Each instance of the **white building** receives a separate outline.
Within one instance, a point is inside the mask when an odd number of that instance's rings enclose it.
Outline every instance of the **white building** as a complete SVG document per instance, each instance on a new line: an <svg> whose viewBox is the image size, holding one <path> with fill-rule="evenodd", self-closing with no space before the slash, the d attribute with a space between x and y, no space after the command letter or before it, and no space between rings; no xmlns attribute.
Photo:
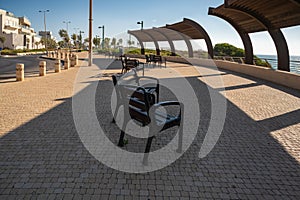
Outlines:
<svg viewBox="0 0 300 200"><path fill-rule="evenodd" d="M40 43L40 38L36 36L36 34L33 28L31 28L31 24L29 20L25 17L16 17L13 13L0 9L0 36L4 36L6 38L4 44L0 44L0 48L19 49L34 49L41 48L45 47Z"/></svg>

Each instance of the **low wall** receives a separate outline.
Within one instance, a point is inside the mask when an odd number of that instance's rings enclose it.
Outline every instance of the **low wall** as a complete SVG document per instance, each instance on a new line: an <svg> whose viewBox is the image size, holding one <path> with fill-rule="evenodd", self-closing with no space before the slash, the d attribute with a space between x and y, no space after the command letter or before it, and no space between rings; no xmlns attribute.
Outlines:
<svg viewBox="0 0 300 200"><path fill-rule="evenodd" d="M241 64L233 62L220 60L205 59L193 58L188 58L186 59L181 57L173 56L166 56L167 61L172 62L183 63L195 65L206 66L206 67L217 66L218 68L232 71L248 75L265 80L281 85L300 90L300 75L288 72L283 71L275 70L269 68L258 66L245 64ZM128 55L129 57L144 58L144 55Z"/></svg>
<svg viewBox="0 0 300 200"><path fill-rule="evenodd" d="M224 69L249 75L258 78L282 85L299 90L300 90L300 75L288 72L275 70L269 68L258 66L244 64L240 64L227 61L214 60L216 61L214 61L216 65L216 66L222 69Z"/></svg>

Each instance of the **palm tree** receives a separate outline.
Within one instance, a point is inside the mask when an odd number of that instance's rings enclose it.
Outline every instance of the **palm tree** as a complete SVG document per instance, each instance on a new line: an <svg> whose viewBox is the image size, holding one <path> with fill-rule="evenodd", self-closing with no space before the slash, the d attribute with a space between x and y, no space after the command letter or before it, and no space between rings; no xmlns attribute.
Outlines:
<svg viewBox="0 0 300 200"><path fill-rule="evenodd" d="M112 45L115 50L116 46L116 38L112 38L111 45L111 47Z"/></svg>
<svg viewBox="0 0 300 200"><path fill-rule="evenodd" d="M67 45L68 46L70 39L70 38L66 30L62 29L60 31L59 29L59 34L60 36Z"/></svg>
<svg viewBox="0 0 300 200"><path fill-rule="evenodd" d="M77 44L77 35L76 34L73 34L72 33L71 38L73 41L75 47Z"/></svg>
<svg viewBox="0 0 300 200"><path fill-rule="evenodd" d="M123 42L123 40L124 39L120 38L117 43L118 46L122 46Z"/></svg>

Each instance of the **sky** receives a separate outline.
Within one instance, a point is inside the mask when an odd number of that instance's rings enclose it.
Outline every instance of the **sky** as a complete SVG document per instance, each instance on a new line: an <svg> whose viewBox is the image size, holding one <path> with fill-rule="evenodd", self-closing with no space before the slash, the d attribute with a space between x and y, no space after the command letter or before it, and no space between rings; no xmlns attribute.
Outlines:
<svg viewBox="0 0 300 200"><path fill-rule="evenodd" d="M206 30L214 44L226 42L234 45L240 48L244 48L242 42L239 36L232 26L225 21L217 17L208 15L208 7L217 7L225 2L222 0L154 0L149 1L141 0L93 0L93 38L96 35L102 36L102 31L97 27L105 25L105 36L110 38L114 37L118 38L119 35L124 34L129 30L141 29L137 22L142 20L144 23L144 28L160 27L166 24L171 24L182 21L185 18L192 19L201 25ZM43 14L38 10L51 10L46 15L47 30L50 30L57 39L60 40L58 33L59 29L66 29L66 24L62 21L71 21L68 25L68 30L70 34L74 33L78 34L79 30L84 31L83 37L86 38L88 34L89 0L0 0L0 8L13 13L17 16L26 16L31 22L32 26L36 32L44 30L44 25ZM276 55L276 50L271 38L267 32L250 34L251 39L253 44L254 54L272 55ZM283 33L286 38L288 44L290 55L296 55L300 56L300 26L293 27L282 29Z"/></svg>

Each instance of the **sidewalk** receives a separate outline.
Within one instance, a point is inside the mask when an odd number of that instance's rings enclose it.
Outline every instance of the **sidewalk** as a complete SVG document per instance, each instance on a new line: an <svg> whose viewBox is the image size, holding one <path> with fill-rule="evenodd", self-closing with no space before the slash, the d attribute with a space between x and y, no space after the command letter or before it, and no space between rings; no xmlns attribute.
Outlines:
<svg viewBox="0 0 300 200"><path fill-rule="evenodd" d="M175 69L186 76L186 78L195 89L201 112L200 126L195 139L191 146L180 158L170 165L160 170L142 174L132 174L112 169L95 159L85 147L77 133L72 112L72 96L74 81L79 68L72 68L59 74L50 74L45 77L38 77L30 78L23 82L16 82L0 84L0 156L0 199L6 199L63 199L208 199L300 199L300 141L299 137L300 129L300 92L247 76L222 70L218 75L222 76L226 93L213 82L209 86L217 93L227 98L227 114L224 128L216 146L207 157L200 159L198 154L209 126L208 116L211 107L209 93L205 82L212 79L216 74L215 70L200 74L188 66L182 66L172 63L168 63L167 68L146 69L145 75L159 77L163 80L172 77ZM114 68L103 71L104 77L92 77L99 80L95 97L95 105L97 117L100 123L107 132L107 136L112 143L116 144L119 134L119 128L110 122L112 118L110 109L112 92L113 88L110 75L121 70ZM153 144L153 149L163 148L172 138L167 134L158 135ZM129 137L129 143L125 148L130 151L139 150L136 143L137 139ZM101 69L105 67L101 58L95 56L95 63L99 64ZM162 99L166 98L163 93L167 89L162 89ZM83 60L83 68L87 64Z"/></svg>

